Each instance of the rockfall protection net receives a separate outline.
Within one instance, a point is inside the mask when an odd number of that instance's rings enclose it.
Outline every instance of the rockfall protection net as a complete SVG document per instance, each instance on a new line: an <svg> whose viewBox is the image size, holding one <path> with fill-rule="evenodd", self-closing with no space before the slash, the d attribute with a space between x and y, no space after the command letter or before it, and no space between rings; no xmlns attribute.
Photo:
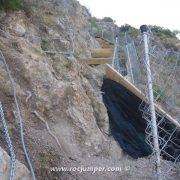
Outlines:
<svg viewBox="0 0 180 180"><path fill-rule="evenodd" d="M109 79L104 79L103 86L102 84L103 100L105 105L108 111L110 127L111 132L116 141L117 141L123 150L133 158L137 158L147 156L152 153L152 149L150 145L146 141L146 127L147 123L143 117L142 112L139 108L140 104L141 104L142 100L136 96L131 92L121 85ZM175 125L171 123L168 119L164 119L163 123L159 122L159 136L163 139L167 137L168 138L167 132L171 134L171 138L168 142L161 155L164 160L170 160L174 161L175 158L179 163L180 159L180 132ZM158 120L162 120L160 114Z"/></svg>

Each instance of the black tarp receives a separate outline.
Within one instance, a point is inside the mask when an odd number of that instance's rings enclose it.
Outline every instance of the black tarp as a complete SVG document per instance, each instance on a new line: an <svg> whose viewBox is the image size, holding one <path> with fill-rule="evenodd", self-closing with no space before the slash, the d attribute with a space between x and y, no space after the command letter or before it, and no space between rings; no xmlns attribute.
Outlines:
<svg viewBox="0 0 180 180"><path fill-rule="evenodd" d="M121 85L109 79L104 79L103 86L102 84L103 100L105 105L108 111L110 127L111 132L116 141L117 141L123 150L132 157L135 158L147 156L152 153L151 147L145 142L145 138L146 120L142 118L142 113L139 109L140 103L141 105L142 100L136 96L131 92ZM165 119L164 123L161 124L159 128L159 135L162 139L166 139L166 135L167 131L170 135L174 131L176 132L172 136L173 141L169 141L166 147L162 153L164 158L168 160L173 160L180 155L180 132L174 128L176 128L169 120ZM166 154L167 151L172 157L170 158ZM180 156L179 159L180 161Z"/></svg>

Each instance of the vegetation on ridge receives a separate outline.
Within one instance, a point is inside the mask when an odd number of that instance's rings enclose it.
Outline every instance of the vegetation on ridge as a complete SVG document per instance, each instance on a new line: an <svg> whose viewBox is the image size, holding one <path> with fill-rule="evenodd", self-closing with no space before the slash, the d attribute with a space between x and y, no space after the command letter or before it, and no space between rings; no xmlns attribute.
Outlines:
<svg viewBox="0 0 180 180"><path fill-rule="evenodd" d="M17 10L21 8L22 8L23 4L23 1L21 0L0 0L0 10L6 10L4 11L13 10Z"/></svg>
<svg viewBox="0 0 180 180"><path fill-rule="evenodd" d="M162 37L163 36L172 38L176 38L176 33L173 31L169 30L169 29L154 25L155 26L148 26L150 27L152 32L156 35Z"/></svg>

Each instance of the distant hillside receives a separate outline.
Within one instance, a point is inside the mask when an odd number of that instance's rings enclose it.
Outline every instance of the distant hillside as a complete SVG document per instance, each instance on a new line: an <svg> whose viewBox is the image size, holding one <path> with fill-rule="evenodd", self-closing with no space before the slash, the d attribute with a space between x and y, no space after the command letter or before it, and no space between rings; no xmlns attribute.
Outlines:
<svg viewBox="0 0 180 180"><path fill-rule="evenodd" d="M108 17L106 17L102 19L97 19L96 17L92 17L90 21L91 23L91 32L93 35L102 36L107 39L111 41L113 41L114 36L113 35L118 33L123 34L123 32L127 31L129 35L133 37L137 37L139 33L139 30L135 28L130 25L126 24L119 27L115 24L115 22L112 18ZM178 30L176 31L172 31L168 29L158 26L149 25L149 26L157 41L163 45L164 45L164 47L168 49L172 49L175 51L180 51L180 41L177 37L177 36L180 32Z"/></svg>

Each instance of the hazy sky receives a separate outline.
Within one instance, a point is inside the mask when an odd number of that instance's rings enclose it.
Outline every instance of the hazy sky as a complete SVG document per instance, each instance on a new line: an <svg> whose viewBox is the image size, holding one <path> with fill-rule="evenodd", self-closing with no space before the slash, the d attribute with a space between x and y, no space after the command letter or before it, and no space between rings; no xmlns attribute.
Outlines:
<svg viewBox="0 0 180 180"><path fill-rule="evenodd" d="M79 2L83 5L84 5L89 9L93 16L100 18L107 16L111 17L115 20L118 25L122 25L126 23L136 27L138 27L143 24L147 24L163 26L172 30L180 30L180 0L79 0Z"/></svg>

